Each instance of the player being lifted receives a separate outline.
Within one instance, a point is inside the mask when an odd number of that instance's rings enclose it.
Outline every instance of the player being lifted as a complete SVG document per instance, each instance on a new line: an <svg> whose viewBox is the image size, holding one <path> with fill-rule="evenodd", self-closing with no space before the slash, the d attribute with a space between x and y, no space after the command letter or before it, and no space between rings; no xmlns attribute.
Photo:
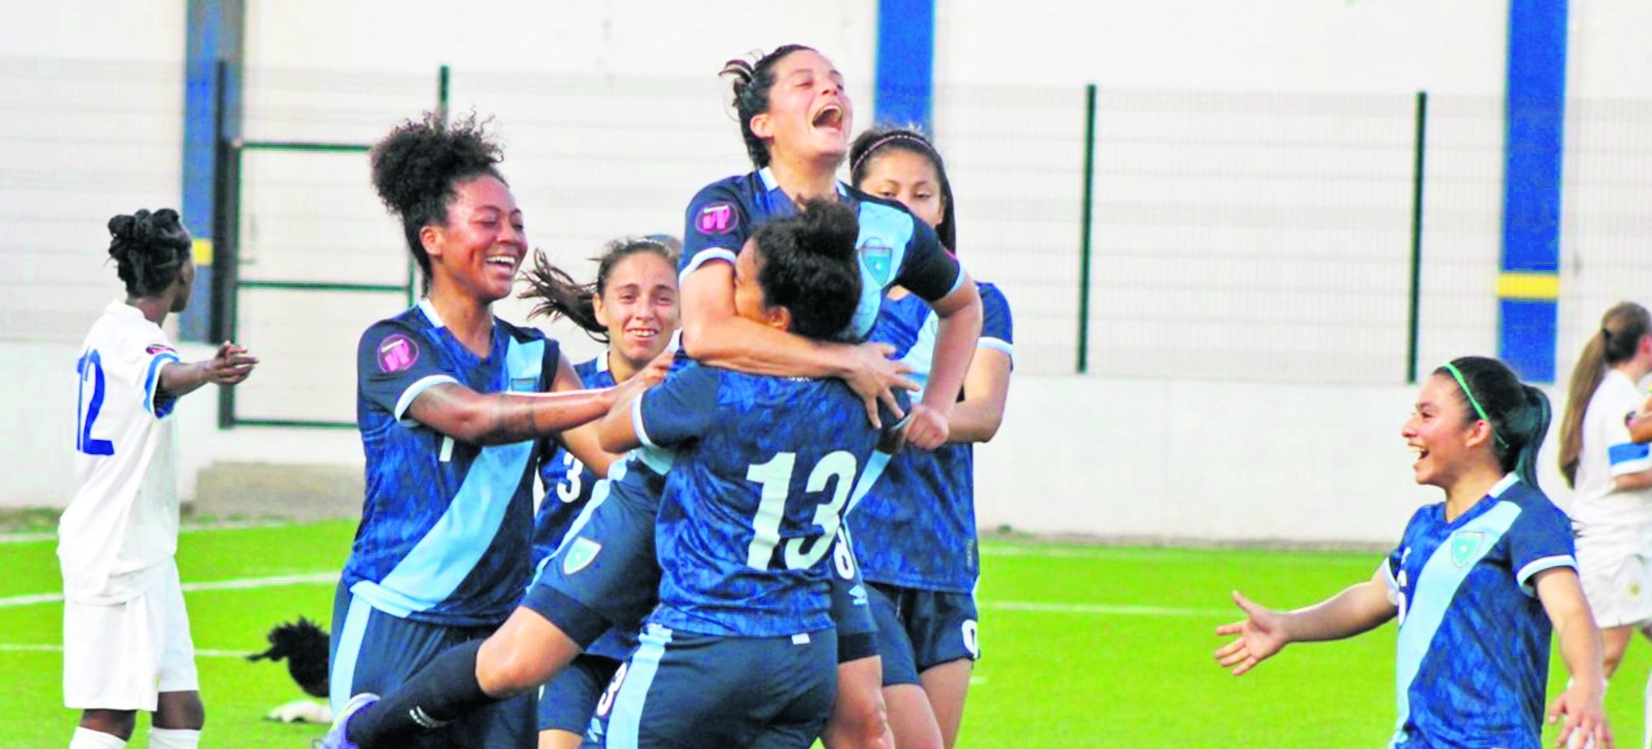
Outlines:
<svg viewBox="0 0 1652 749"><path fill-rule="evenodd" d="M148 744L159 749L194 749L204 720L188 618L175 560L179 515L173 410L181 397L208 383L233 386L247 379L257 362L242 348L226 341L211 360L184 364L160 327L169 313L184 311L190 300L195 271L191 238L173 209L114 216L107 224L112 237L108 251L126 288L126 299L112 302L89 331L76 366L79 384L75 464L82 485L60 518L58 552L64 584L64 690L66 707L83 709L70 749L119 749L131 738L137 710L154 713Z"/></svg>
<svg viewBox="0 0 1652 749"><path fill-rule="evenodd" d="M1399 616L1397 656L1398 717L1392 745L1408 747L1481 746L1539 749L1552 631L1558 630L1559 649L1574 680L1547 711L1551 718L1564 717L1559 739L1607 749L1612 741L1601 702L1604 685L1600 637L1579 584L1568 518L1538 488L1535 463L1550 421L1549 401L1540 390L1520 382L1502 361L1465 356L1436 369L1423 386L1402 435L1419 457L1413 467L1416 482L1442 488L1446 501L1417 510L1398 545L1372 577L1315 606L1288 612L1273 611L1233 594L1246 619L1217 628L1217 634L1238 637L1215 653L1218 663L1241 675L1291 642L1345 639Z"/></svg>
<svg viewBox="0 0 1652 749"><path fill-rule="evenodd" d="M852 110L839 74L827 59L808 47L784 46L754 63L730 64L743 137L759 171L718 181L700 192L689 206L681 280L685 350L702 362L750 373L816 377L842 376L860 396L876 424L879 399L892 406L904 367L887 360L887 345L814 342L734 315L733 261L753 228L767 219L795 214L801 201L815 197L844 203L856 211L863 289L846 337L861 341L869 334L885 288L898 283L932 304L940 318L935 365L923 403L915 406L908 441L926 450L939 446L980 329L981 306L972 281L938 243L932 230L899 207L837 183L834 174L846 153ZM375 698L367 694L349 711L341 711L328 740L335 746L384 747L424 727L406 717L408 704L439 722L536 686L560 670L613 623L639 622L655 605L659 573L654 551L654 525L670 455L648 450L625 464L625 476L612 482L607 500L589 506L587 521L543 572L510 622L479 648L455 648L413 684L384 699L395 708L369 707ZM889 745L873 627L863 601L848 595L853 585L838 585L836 598L841 684L824 740L834 749Z"/></svg>
<svg viewBox="0 0 1652 749"><path fill-rule="evenodd" d="M1012 367L1013 335L1009 305L995 285L978 284L985 314L981 336L967 371L962 397L951 416L948 443L931 452L907 450L893 457L881 473L866 471L853 499L847 525L868 587L883 668L883 691L895 740L900 749L950 749L956 742L974 660L979 657L974 590L979 572L973 500L973 443L991 440L1002 420ZM858 135L849 152L853 183L864 192L899 202L935 230L944 246L955 248L956 208L943 160L928 139L914 129L884 127ZM928 374L937 326L931 308L899 286L891 289L873 333L873 340L891 344L920 381Z"/></svg>
<svg viewBox="0 0 1652 749"><path fill-rule="evenodd" d="M606 387L625 382L644 369L669 346L681 320L675 269L681 245L672 237L615 239L599 258L595 282L581 285L541 256L526 277L531 287L522 297L540 299L536 313L566 318L609 346L601 355L573 367L587 387ZM621 663L637 646L635 627L611 628L541 689L539 701L540 746L544 749L573 749L581 744L599 698ZM557 450L540 470L547 492L536 518L534 554L535 569L551 556L590 501L601 478L566 450Z"/></svg>
<svg viewBox="0 0 1652 749"><path fill-rule="evenodd" d="M372 150L373 183L386 206L400 218L408 247L424 274L427 294L415 307L370 327L361 338L358 354L358 420L366 456L367 483L362 519L335 598L330 698L337 716L353 693L391 690L448 647L485 638L509 615L529 580L533 517L532 488L544 438L556 438L599 472L613 459L596 446L594 427L571 429L604 415L623 396L659 379L664 371L646 371L625 386L586 391L554 340L493 317L491 303L509 296L527 248L521 212L497 167L501 152L473 117L449 125L433 115L397 127ZM443 731L413 738L408 745L457 746L533 746L535 739L534 701L530 697L489 707Z"/></svg>

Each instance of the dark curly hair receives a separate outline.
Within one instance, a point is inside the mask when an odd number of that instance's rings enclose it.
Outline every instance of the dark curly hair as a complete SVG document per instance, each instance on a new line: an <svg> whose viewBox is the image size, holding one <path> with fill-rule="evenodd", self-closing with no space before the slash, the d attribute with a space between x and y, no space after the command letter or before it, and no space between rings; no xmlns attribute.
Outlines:
<svg viewBox="0 0 1652 749"><path fill-rule="evenodd" d="M756 257L757 279L769 307L784 307L790 311L792 322L791 331L808 338L830 340L842 338L851 322L861 297L862 280L855 243L859 232L859 223L855 211L839 203L816 199L804 202L800 214L763 223L753 235Z"/></svg>
<svg viewBox="0 0 1652 749"><path fill-rule="evenodd" d="M1503 471L1516 473L1531 487L1537 488L1537 456L1546 436L1552 416L1551 406L1546 395L1538 388L1522 383L1514 372L1502 361L1490 357L1469 356L1455 359L1449 362L1461 375L1469 395L1459 386L1459 400L1466 415L1466 425L1480 419L1480 415L1473 405L1477 403L1484 412L1492 433L1494 450ZM1444 365L1434 370L1433 375L1456 380Z"/></svg>
<svg viewBox="0 0 1652 749"><path fill-rule="evenodd" d="M117 271L129 295L135 297L153 297L165 292L177 278L184 264L189 261L193 241L174 209L164 208L153 212L141 209L130 215L123 214L112 217L107 224L111 237L108 253L117 265Z"/></svg>
<svg viewBox="0 0 1652 749"><path fill-rule="evenodd" d="M763 140L753 133L750 123L753 117L768 112L770 104L770 93L775 82L773 69L784 58L795 51L816 51L810 47L798 44L788 44L777 48L753 62L741 59L729 60L718 74L731 80L733 105L739 118L742 136L752 163L759 169L766 167L771 159Z"/></svg>
<svg viewBox="0 0 1652 749"><path fill-rule="evenodd" d="M456 185L480 176L490 176L506 182L495 166L503 160L501 148L485 130L486 122L477 120L474 114L467 115L450 124L444 122L440 115L427 111L419 121L405 120L373 147L370 153L372 180L378 195L389 211L401 219L407 246L422 270L426 291L430 284L431 262L418 236L425 226L447 226L448 206L457 196Z"/></svg>
<svg viewBox="0 0 1652 749"><path fill-rule="evenodd" d="M866 176L867 171L878 155L893 150L901 150L918 155L928 160L936 172L942 199L942 219L934 228L943 246L955 252L955 234L956 230L955 203L944 161L928 137L916 126L900 127L877 125L856 137L849 150L849 159L851 166L851 182L858 188Z"/></svg>
<svg viewBox="0 0 1652 749"><path fill-rule="evenodd" d="M621 260L640 253L651 252L664 259L675 269L681 250L681 242L670 235L650 235L645 237L627 237L608 242L602 255L591 259L599 263L596 278L592 283L581 284L565 271L551 263L543 252L536 252L534 268L524 273L530 288L520 294L518 298L539 300L530 314L546 316L552 320L560 315L582 329L593 339L603 343L609 343L608 329L596 319L593 298L606 292L609 277L613 269Z"/></svg>

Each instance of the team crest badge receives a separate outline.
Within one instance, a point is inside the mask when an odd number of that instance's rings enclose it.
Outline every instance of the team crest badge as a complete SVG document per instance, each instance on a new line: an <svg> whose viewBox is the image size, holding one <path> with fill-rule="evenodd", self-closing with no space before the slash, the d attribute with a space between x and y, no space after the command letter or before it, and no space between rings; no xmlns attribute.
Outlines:
<svg viewBox="0 0 1652 749"><path fill-rule="evenodd" d="M695 219L695 226L701 233L711 235L719 235L731 233L738 227L738 215L733 204L727 201L717 201L704 206L699 212Z"/></svg>
<svg viewBox="0 0 1652 749"><path fill-rule="evenodd" d="M892 265L893 251L882 239L874 237L869 239L860 248L862 265L880 287L886 287L891 283L893 271Z"/></svg>
<svg viewBox="0 0 1652 749"><path fill-rule="evenodd" d="M529 378L512 378L510 381L510 391L515 392L537 392L538 378L531 377Z"/></svg>
<svg viewBox="0 0 1652 749"><path fill-rule="evenodd" d="M572 575L588 567L595 559L602 548L600 543L584 537L577 537L563 553L561 568L564 575Z"/></svg>
<svg viewBox="0 0 1652 749"><path fill-rule="evenodd" d="M405 335L394 334L381 341L376 351L377 360L382 372L389 374L405 371L411 368L419 357L419 350L416 344Z"/></svg>
<svg viewBox="0 0 1652 749"><path fill-rule="evenodd" d="M1474 557L1479 550L1484 537L1484 533L1476 532L1455 534L1452 538L1450 550L1452 562L1459 568L1466 566Z"/></svg>

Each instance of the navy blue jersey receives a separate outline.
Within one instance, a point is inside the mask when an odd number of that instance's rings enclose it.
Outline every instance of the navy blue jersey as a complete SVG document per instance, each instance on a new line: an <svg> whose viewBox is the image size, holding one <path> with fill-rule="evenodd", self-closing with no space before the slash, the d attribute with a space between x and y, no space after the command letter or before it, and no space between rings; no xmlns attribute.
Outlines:
<svg viewBox="0 0 1652 749"><path fill-rule="evenodd" d="M493 625L502 621L514 607L529 579L533 519L532 488L541 446L535 441L484 447L459 441L406 417L416 396L437 384L458 383L480 393L550 391L560 358L558 345L538 332L495 320L490 356L478 358L446 330L428 300L399 315L372 325L361 338L358 350L358 422L366 458L366 490L362 518L342 577L351 592L379 610L400 617L453 626Z"/></svg>
<svg viewBox="0 0 1652 749"><path fill-rule="evenodd" d="M961 593L973 592L979 569L973 501L973 448L967 444L946 444L932 452L905 450L891 459L880 477L871 471L862 477L847 518L865 580L896 586ZM927 385L938 326L936 316L926 303L909 295L897 300L886 300L870 340L892 344L899 358L914 369L909 377ZM1013 326L1009 307L1002 293L993 284L977 284L983 305L983 328L976 347L1002 351L1013 357Z"/></svg>
<svg viewBox="0 0 1652 749"><path fill-rule="evenodd" d="M926 301L938 301L956 288L965 277L955 259L941 245L933 230L896 202L884 200L839 183L839 198L858 212L860 229L857 241L864 287L861 300L845 337L862 340L871 332L886 289L898 283ZM799 211L793 200L780 189L768 168L718 181L701 190L689 203L679 277L684 279L702 264L718 259L731 263L757 226L766 220L794 215Z"/></svg>
<svg viewBox="0 0 1652 749"><path fill-rule="evenodd" d="M542 454L549 456L540 467L539 472L545 495L536 513L532 560L534 565L552 554L561 543L570 526L589 501L596 483L601 479L570 452L547 440ZM575 365L574 370L586 389L613 387L616 383L607 365L607 352L597 358Z"/></svg>
<svg viewBox="0 0 1652 749"><path fill-rule="evenodd" d="M1462 516L1447 523L1443 503L1423 507L1412 517L1401 542L1380 567L1397 605L1400 620L1397 653L1398 720L1394 742L1396 746L1494 746L1515 749L1538 749L1548 674L1552 625L1535 593L1534 574L1558 567L1576 567L1572 531L1566 516L1539 491L1510 474Z"/></svg>
<svg viewBox="0 0 1652 749"><path fill-rule="evenodd" d="M633 411L638 435L647 445L678 446L676 461L667 477L656 529L656 553L663 571L659 606L651 620L672 629L709 635L767 637L831 629L828 575L834 540L854 482L872 454L880 435L867 422L861 400L842 381L755 376L694 364L640 397Z"/></svg>

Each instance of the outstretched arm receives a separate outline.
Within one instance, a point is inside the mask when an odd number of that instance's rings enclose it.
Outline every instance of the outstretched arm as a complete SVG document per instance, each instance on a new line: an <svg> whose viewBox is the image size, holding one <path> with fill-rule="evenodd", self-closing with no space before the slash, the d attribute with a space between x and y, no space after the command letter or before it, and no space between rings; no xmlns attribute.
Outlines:
<svg viewBox="0 0 1652 749"><path fill-rule="evenodd" d="M419 394L408 408L407 414L414 419L455 439L482 445L505 444L547 437L558 437L562 432L602 417L615 402L621 387L548 393L504 393L482 394L456 383L450 382L432 386Z"/></svg>
<svg viewBox="0 0 1652 749"><path fill-rule="evenodd" d="M879 343L854 345L823 343L788 333L736 315L734 304L734 269L727 261L714 261L701 264L682 281L680 298L682 307L682 345L689 356L702 363L753 374L811 377L837 377L845 380L866 402L868 417L875 426L881 426L876 410L880 400L895 414L904 416L892 392L896 387L916 391L917 385L903 376L910 368L889 358L894 348Z"/></svg>
<svg viewBox="0 0 1652 749"><path fill-rule="evenodd" d="M606 478L612 463L623 458L624 449L611 452L605 449L599 440L599 425L603 422L599 418L562 432L558 441L596 475ZM614 389L613 400L616 410L633 400L635 395L662 381L668 369L674 352L668 351L653 360L650 364ZM560 363L558 373L553 385L553 392L571 392L583 389L583 383L564 358Z"/></svg>
<svg viewBox="0 0 1652 749"><path fill-rule="evenodd" d="M1567 746L1575 731L1581 731L1584 738L1580 745L1592 744L1600 749L1608 749L1614 744L1602 704L1605 685L1602 639L1584 597L1576 570L1569 567L1557 567L1537 573L1534 578L1537 595L1554 626L1561 654L1572 677L1569 687L1553 702L1546 715L1550 724L1564 718L1559 738L1560 746Z"/></svg>
<svg viewBox="0 0 1652 749"><path fill-rule="evenodd" d="M1238 635L1237 639L1216 651L1215 658L1222 667L1230 669L1234 675L1242 675L1292 642L1322 641L1347 638L1367 631L1393 618L1398 610L1389 598L1387 585L1380 571L1369 580L1353 586L1316 605L1288 612L1277 612L1250 601L1235 590L1233 600L1247 614L1244 620L1220 626L1216 631L1219 636Z"/></svg>
<svg viewBox="0 0 1652 749"><path fill-rule="evenodd" d="M225 341L219 347L213 358L187 364L175 362L165 364L160 370L159 383L161 391L172 398L178 398L195 390L208 383L229 386L239 384L249 376L259 360L249 355L244 347Z"/></svg>

